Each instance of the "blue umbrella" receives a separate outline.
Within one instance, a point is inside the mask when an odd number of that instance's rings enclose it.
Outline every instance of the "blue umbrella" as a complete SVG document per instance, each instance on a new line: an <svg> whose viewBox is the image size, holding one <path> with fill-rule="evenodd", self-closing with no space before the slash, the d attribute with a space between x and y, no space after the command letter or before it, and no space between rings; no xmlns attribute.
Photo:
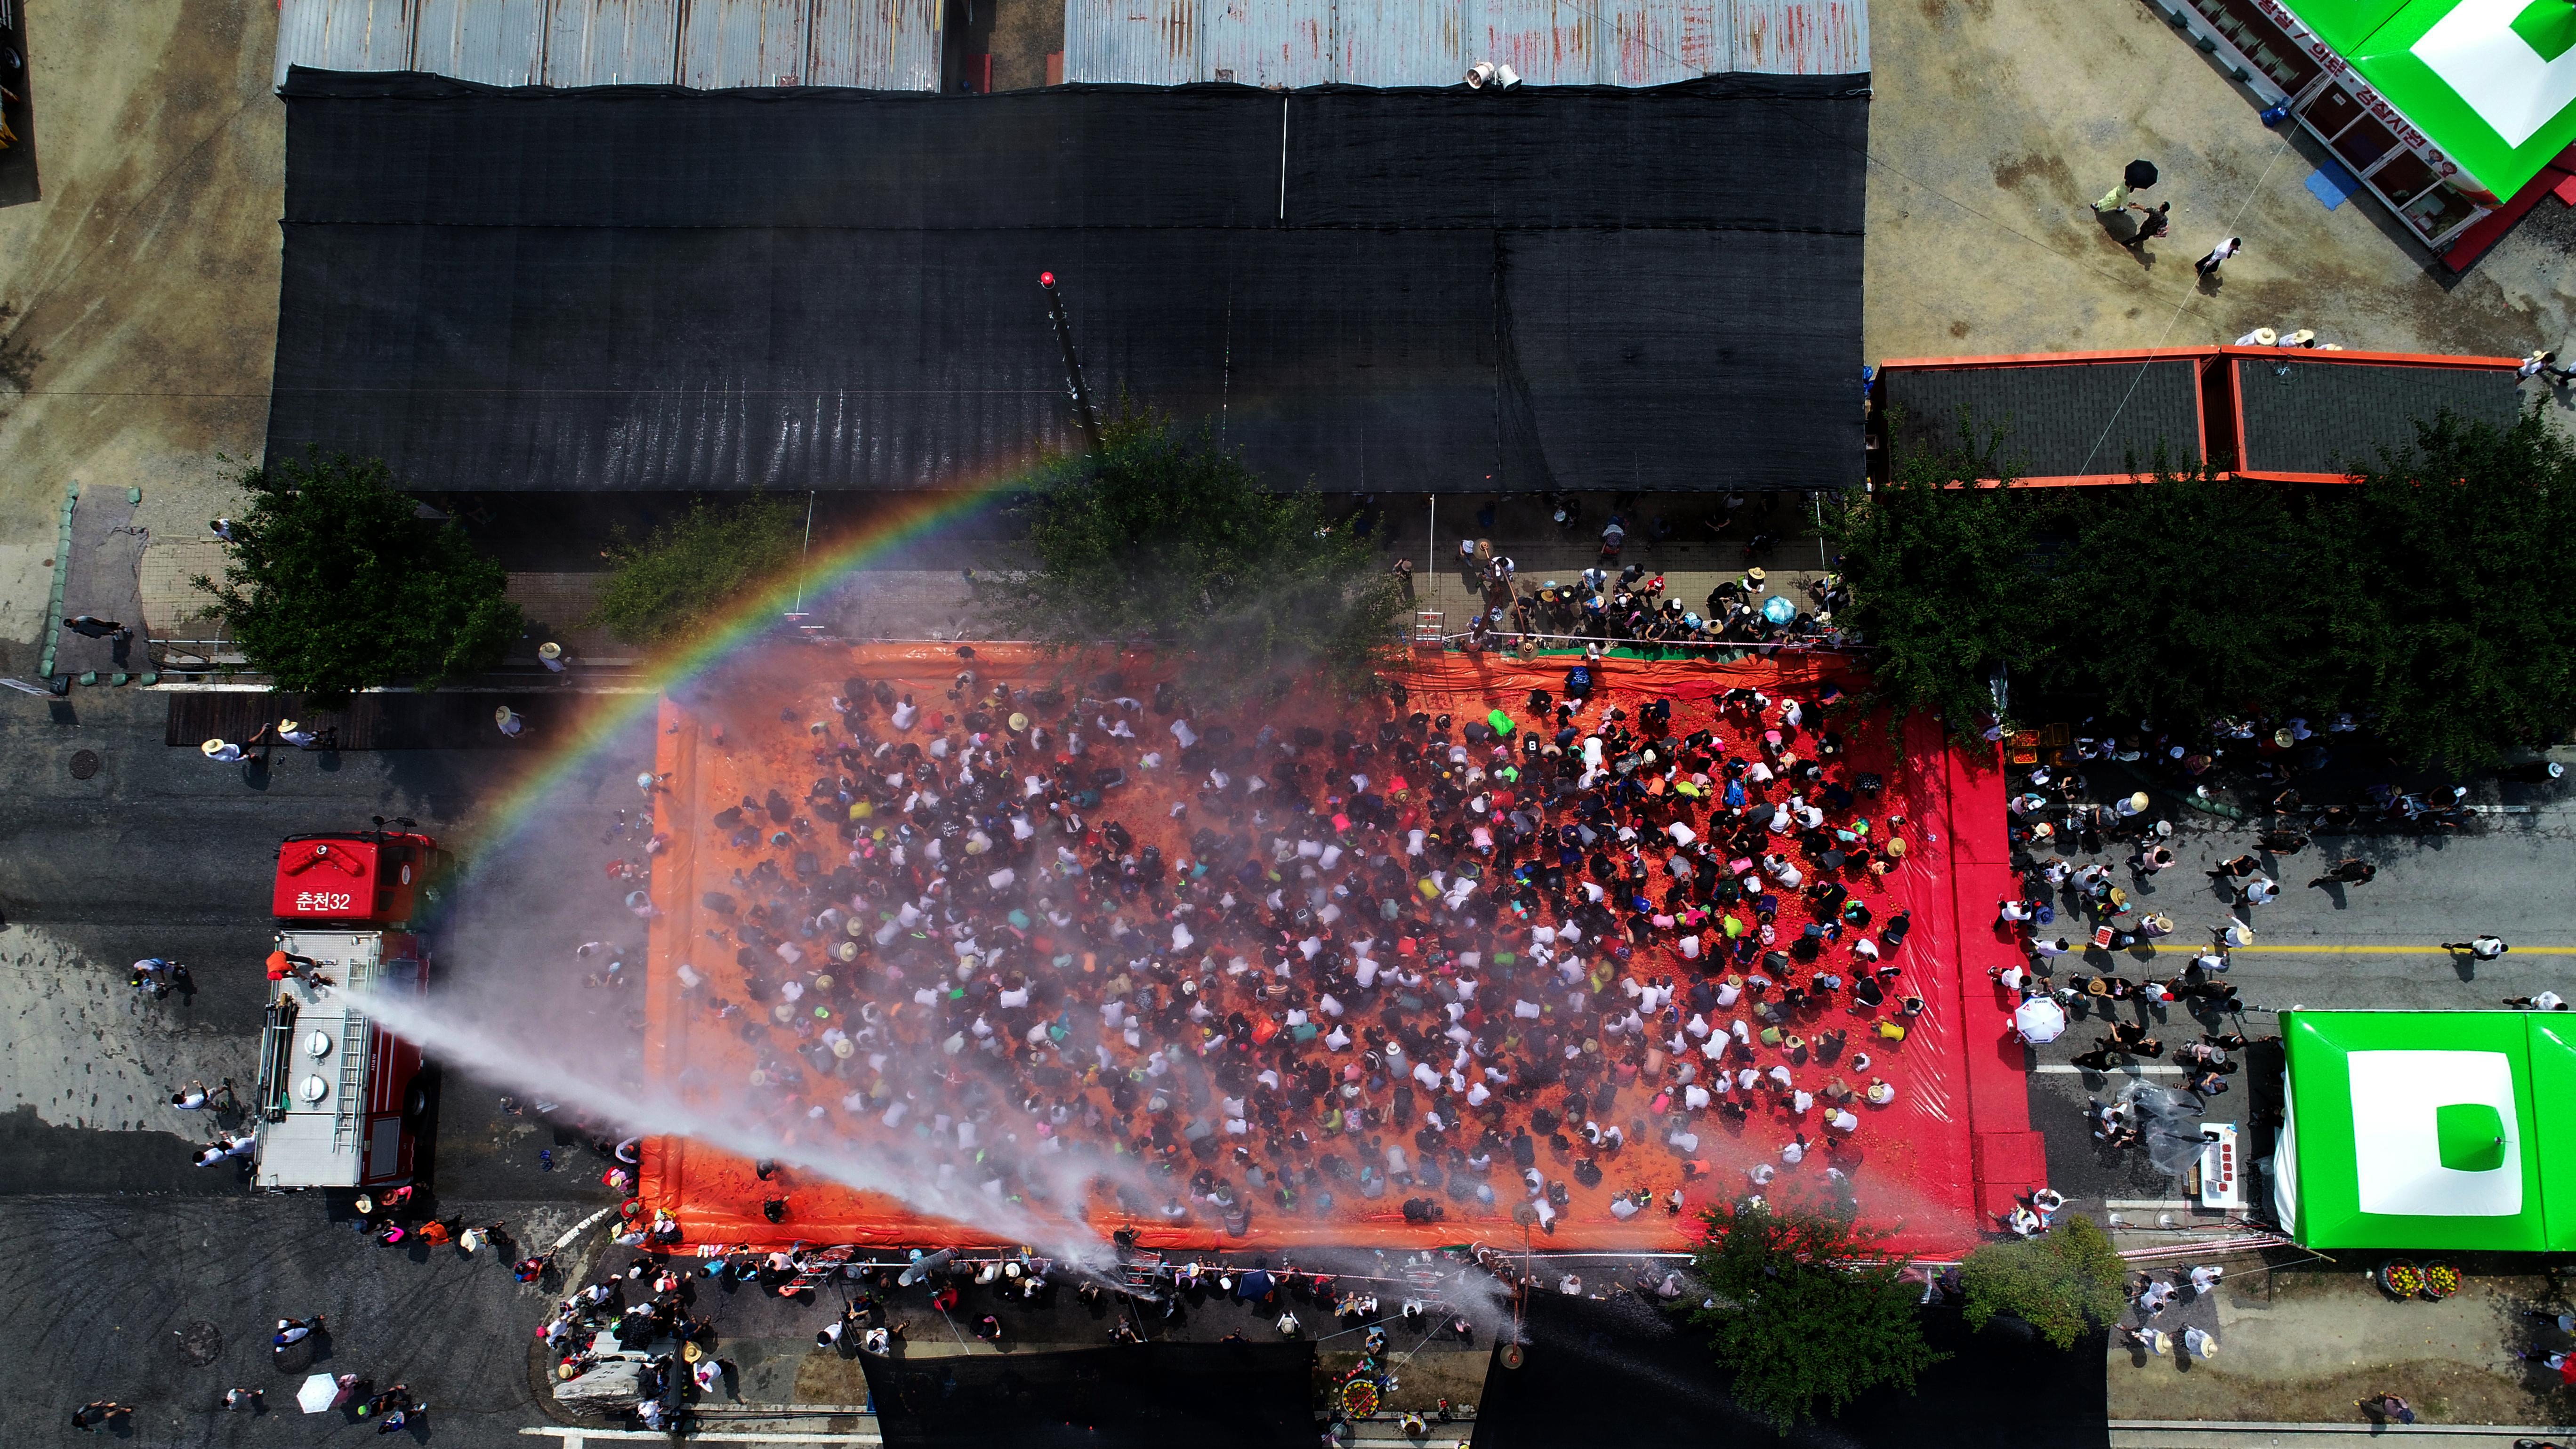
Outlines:
<svg viewBox="0 0 2576 1449"><path fill-rule="evenodd" d="M1761 605L1761 611L1765 619L1774 624L1787 624L1795 618L1797 612L1793 603L1784 597L1773 595L1766 598Z"/></svg>
<svg viewBox="0 0 2576 1449"><path fill-rule="evenodd" d="M1257 1268L1242 1275L1238 1280L1236 1297L1249 1301L1257 1301L1267 1296L1273 1290L1274 1280L1269 1272Z"/></svg>

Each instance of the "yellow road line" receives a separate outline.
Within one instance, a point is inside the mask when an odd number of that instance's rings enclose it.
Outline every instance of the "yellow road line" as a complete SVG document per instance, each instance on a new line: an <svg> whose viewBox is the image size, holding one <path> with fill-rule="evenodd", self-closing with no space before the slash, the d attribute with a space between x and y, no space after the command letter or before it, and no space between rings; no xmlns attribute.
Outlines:
<svg viewBox="0 0 2576 1449"><path fill-rule="evenodd" d="M2281 954L2448 954L2437 945L2290 945L2243 945L2232 949L2231 955L2264 953ZM2576 955L2576 946L2523 946L2511 945L2509 955Z"/></svg>

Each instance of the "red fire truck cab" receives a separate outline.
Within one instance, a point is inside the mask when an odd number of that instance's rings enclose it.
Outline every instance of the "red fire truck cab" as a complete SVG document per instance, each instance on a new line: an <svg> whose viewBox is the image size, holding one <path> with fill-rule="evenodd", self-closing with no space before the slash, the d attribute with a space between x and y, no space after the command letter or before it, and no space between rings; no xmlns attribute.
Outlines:
<svg viewBox="0 0 2576 1449"><path fill-rule="evenodd" d="M428 1102L420 1049L371 1022L361 1006L367 993L425 994L432 953L419 925L451 860L427 834L380 830L289 837L278 852L272 906L277 928L256 1089L255 1183L271 1189L384 1187L408 1181L414 1173L418 1130Z"/></svg>

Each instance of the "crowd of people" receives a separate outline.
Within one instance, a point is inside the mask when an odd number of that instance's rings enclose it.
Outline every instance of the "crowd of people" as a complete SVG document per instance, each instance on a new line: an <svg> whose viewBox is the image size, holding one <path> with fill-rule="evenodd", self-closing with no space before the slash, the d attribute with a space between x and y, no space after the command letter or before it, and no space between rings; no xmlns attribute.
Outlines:
<svg viewBox="0 0 2576 1449"><path fill-rule="evenodd" d="M1665 576L1635 562L1620 564L1606 545L1602 561L1575 574L1571 581L1522 579L1513 558L1494 552L1484 539L1462 543L1462 579L1479 600L1459 643L1472 654L1498 648L1534 658L1540 649L1576 643L1630 645L1648 654L1703 652L1715 646L1831 647L1843 638L1832 617L1850 598L1838 575L1822 573L1805 585L1805 605L1772 590L1766 570L1755 565L1713 587L1698 611L1667 591Z"/></svg>
<svg viewBox="0 0 2576 1449"><path fill-rule="evenodd" d="M836 1112L850 1137L887 1133L943 1153L937 1174L1002 1197L1046 1198L1037 1156L1086 1156L1131 1219L1245 1229L1254 1212L1326 1216L1395 1207L1412 1223L1492 1213L1550 1233L1569 1209L1616 1220L1685 1208L1680 1184L1748 1151L1718 1142L1758 1122L1781 1143L1750 1148L1752 1184L1795 1169L1847 1195L1842 1144L1901 1093L1885 1066L1923 1005L1898 958L1911 921L1881 886L1909 848L1879 775L1850 768L1837 688L1775 698L1741 687L1702 707L1656 697L1605 703L1595 663L1577 662L1553 689L1466 717L1413 707L1399 686L1381 716L1336 727L1210 721L1166 684L1132 695L1113 677L1071 694L956 677L943 701L863 678L779 716L793 756L726 743L742 796L708 820L695 910L684 1008L700 1028L740 1037L759 1075L752 1109L788 1135Z"/></svg>

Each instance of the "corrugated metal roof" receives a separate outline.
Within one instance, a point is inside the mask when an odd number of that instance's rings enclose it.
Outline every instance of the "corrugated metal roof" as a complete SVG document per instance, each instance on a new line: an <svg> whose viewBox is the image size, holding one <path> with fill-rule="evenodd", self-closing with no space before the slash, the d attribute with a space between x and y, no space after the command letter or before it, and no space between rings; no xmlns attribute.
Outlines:
<svg viewBox="0 0 2576 1449"><path fill-rule="evenodd" d="M1654 86L1732 70L1828 76L1868 71L1866 0L1069 0L1066 11L1065 78L1079 82L1165 84L1218 81L1289 87L1333 83L1383 87L1456 84L1475 60L1508 64L1530 85Z"/></svg>
<svg viewBox="0 0 2576 1449"><path fill-rule="evenodd" d="M320 67L354 70L407 68L413 33L413 0L348 0L331 6L288 4L281 16L279 77L284 75L284 57L292 50L300 63Z"/></svg>
<svg viewBox="0 0 2576 1449"><path fill-rule="evenodd" d="M804 66L810 0L730 0L726 3L691 6L685 21L679 83L697 89L724 89L801 83Z"/></svg>
<svg viewBox="0 0 2576 1449"><path fill-rule="evenodd" d="M940 0L818 0L813 13L806 84L892 90L936 90L938 86L943 5Z"/></svg>
<svg viewBox="0 0 2576 1449"><path fill-rule="evenodd" d="M640 78L661 81L675 74L680 16L678 0L555 0L544 59L545 84L562 87L632 83Z"/></svg>
<svg viewBox="0 0 2576 1449"><path fill-rule="evenodd" d="M1204 8L1204 28L1198 60L1209 78L1228 77L1242 84L1290 88L1329 83L1335 64L1330 11L1307 0L1210 0Z"/></svg>
<svg viewBox="0 0 2576 1449"><path fill-rule="evenodd" d="M291 65L350 71L410 69L495 85L679 84L702 89L812 84L927 91L939 88L942 0L282 0L276 79L281 86Z"/></svg>
<svg viewBox="0 0 2576 1449"><path fill-rule="evenodd" d="M1200 69L1201 0L1067 0L1065 75L1067 81L1107 76L1138 84L1175 85L1215 78Z"/></svg>
<svg viewBox="0 0 2576 1449"><path fill-rule="evenodd" d="M1780 74L1855 74L1869 71L1867 0L1733 0L1734 70Z"/></svg>
<svg viewBox="0 0 2576 1449"><path fill-rule="evenodd" d="M542 83L549 8L546 0L420 0L411 68L482 83L500 85L530 85ZM303 3L355 5L364 0L299 0Z"/></svg>

